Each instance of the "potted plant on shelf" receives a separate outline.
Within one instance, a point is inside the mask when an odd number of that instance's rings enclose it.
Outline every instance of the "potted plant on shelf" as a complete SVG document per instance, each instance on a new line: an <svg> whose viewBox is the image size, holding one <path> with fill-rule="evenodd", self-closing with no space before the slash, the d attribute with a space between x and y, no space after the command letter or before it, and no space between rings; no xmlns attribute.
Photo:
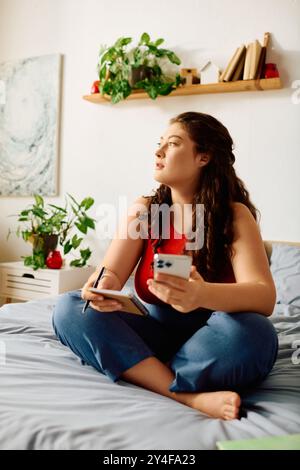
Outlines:
<svg viewBox="0 0 300 470"><path fill-rule="evenodd" d="M171 64L180 65L181 61L173 51L159 47L165 40L162 38L152 42L148 33L143 33L137 46L128 50L128 46L132 41L132 37L120 37L111 48L102 45L99 56L98 67L99 80L97 84L99 92L103 95L110 95L112 103L116 103L126 98L135 90L145 90L153 100L159 95L167 95L181 84L181 78L179 72L172 76L166 72L166 62Z"/></svg>
<svg viewBox="0 0 300 470"><path fill-rule="evenodd" d="M90 197L85 198L81 202L77 202L69 193L65 200L65 206L61 207L51 204L45 204L44 199L39 195L34 195L35 202L30 206L17 214L18 221L25 224L24 228L18 227L16 234L32 244L32 255L23 257L25 266L30 266L35 270L48 267L53 268L58 268L62 266L59 262L60 255L56 246L62 246L64 256L69 253L74 255L73 250L78 250L84 238L78 236L77 230L85 235L89 229L95 229L95 220L87 215L87 211L94 204L94 200ZM91 255L91 250L87 247L79 250L80 256L75 258L70 262L70 266L80 267L85 266ZM10 229L8 236L13 232Z"/></svg>

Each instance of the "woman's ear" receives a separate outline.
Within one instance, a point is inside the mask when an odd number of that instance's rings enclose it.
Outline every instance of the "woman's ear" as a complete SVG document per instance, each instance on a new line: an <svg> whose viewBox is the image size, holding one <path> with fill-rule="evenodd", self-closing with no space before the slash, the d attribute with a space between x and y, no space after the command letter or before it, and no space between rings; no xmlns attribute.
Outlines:
<svg viewBox="0 0 300 470"><path fill-rule="evenodd" d="M196 157L197 158L197 162L199 167L203 167L209 163L210 159L210 155L207 153L198 153Z"/></svg>

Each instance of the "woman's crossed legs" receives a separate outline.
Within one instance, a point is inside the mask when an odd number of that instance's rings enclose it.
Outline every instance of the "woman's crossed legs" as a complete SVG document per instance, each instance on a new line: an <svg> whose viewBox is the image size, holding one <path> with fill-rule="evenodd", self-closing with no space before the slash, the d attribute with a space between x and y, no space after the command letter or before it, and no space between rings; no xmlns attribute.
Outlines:
<svg viewBox="0 0 300 470"><path fill-rule="evenodd" d="M146 317L120 311L105 313L89 308L83 316L81 312L83 303L78 290L60 296L53 315L53 326L58 338L86 363L91 365L115 382L123 379L171 398L216 418L229 419L237 418L241 401L239 393L242 389L257 384L265 378L271 370L277 355L278 344L276 332L270 321L261 314L249 312L233 313L217 312L207 315L200 311L182 314L169 307L146 304L152 314Z"/></svg>

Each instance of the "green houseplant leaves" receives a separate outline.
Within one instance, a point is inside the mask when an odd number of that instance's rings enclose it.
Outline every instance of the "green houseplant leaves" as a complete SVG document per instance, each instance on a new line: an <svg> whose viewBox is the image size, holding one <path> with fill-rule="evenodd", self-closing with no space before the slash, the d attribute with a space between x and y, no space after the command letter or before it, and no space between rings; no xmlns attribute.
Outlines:
<svg viewBox="0 0 300 470"><path fill-rule="evenodd" d="M95 219L91 218L87 213L94 203L94 198L88 197L79 202L68 193L65 202L65 206L61 207L53 204L45 204L44 199L39 195L34 195L34 203L24 210L17 214L18 222L22 222L22 228L20 225L16 232L17 236L21 236L25 241L33 243L33 252L31 256L23 257L25 266L30 266L34 269L42 268L46 267L46 260L49 250L54 250L58 244L62 247L64 255L71 254L79 248L84 238L79 236L74 230L86 235L89 229L95 230ZM69 265L78 267L85 266L91 255L90 249L88 248L78 250L80 255L71 261ZM9 229L8 237L12 233Z"/></svg>
<svg viewBox="0 0 300 470"><path fill-rule="evenodd" d="M110 95L112 103L116 103L127 98L134 90L142 89L146 91L151 99L156 99L158 95L167 95L181 84L181 79L178 72L175 77L169 77L165 72L161 63L162 59L179 66L181 62L179 58L173 51L160 47L164 40L162 37L155 41L151 41L150 35L146 32L142 34L138 43L135 47L128 49L128 45L132 43L132 37L121 37L110 47L102 46L99 53L98 70L100 84L99 85L99 90L101 94Z"/></svg>

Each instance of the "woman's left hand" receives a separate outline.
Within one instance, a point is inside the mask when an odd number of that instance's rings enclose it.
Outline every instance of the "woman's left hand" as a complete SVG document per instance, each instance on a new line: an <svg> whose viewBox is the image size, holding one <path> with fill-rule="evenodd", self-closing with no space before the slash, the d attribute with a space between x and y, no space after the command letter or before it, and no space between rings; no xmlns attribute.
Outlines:
<svg viewBox="0 0 300 470"><path fill-rule="evenodd" d="M187 280L169 274L159 273L155 276L155 280L149 279L147 281L149 291L163 301L171 305L175 309L182 313L187 313L201 307L201 300L205 294L205 288L206 284L203 278L196 269L196 268L193 264L191 268L190 278Z"/></svg>

